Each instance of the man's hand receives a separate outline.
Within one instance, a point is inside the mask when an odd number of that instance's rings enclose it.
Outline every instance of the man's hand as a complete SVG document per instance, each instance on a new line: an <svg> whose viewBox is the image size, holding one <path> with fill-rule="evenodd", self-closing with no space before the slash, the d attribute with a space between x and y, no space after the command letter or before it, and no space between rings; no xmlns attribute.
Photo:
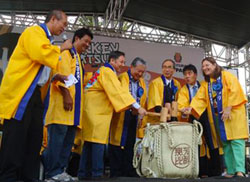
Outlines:
<svg viewBox="0 0 250 182"><path fill-rule="evenodd" d="M232 106L230 106L225 108L223 109L225 110L221 111L222 116L221 120L222 118L222 122L223 120L224 122L229 119L231 119L231 112Z"/></svg>
<svg viewBox="0 0 250 182"><path fill-rule="evenodd" d="M138 115L138 109L136 109L132 107L131 109L132 111L132 115Z"/></svg>
<svg viewBox="0 0 250 182"><path fill-rule="evenodd" d="M60 49L62 53L64 50L68 50L72 48L73 47L72 40L71 39L67 39L62 45L61 43Z"/></svg>
<svg viewBox="0 0 250 182"><path fill-rule="evenodd" d="M192 107L186 107L188 108L184 108L180 110L184 115L190 115L192 110Z"/></svg>
<svg viewBox="0 0 250 182"><path fill-rule="evenodd" d="M144 108L140 107L138 110L138 114L143 117L144 116L148 113L147 112Z"/></svg>
<svg viewBox="0 0 250 182"><path fill-rule="evenodd" d="M73 107L73 100L68 89L61 86L59 86L60 89L63 97L63 101L64 109L67 111L72 111Z"/></svg>
<svg viewBox="0 0 250 182"><path fill-rule="evenodd" d="M184 118L188 118L191 113L192 108L188 107L189 108L183 108L178 110L180 113L181 111L181 118L186 119Z"/></svg>
<svg viewBox="0 0 250 182"><path fill-rule="evenodd" d="M67 78L67 76L59 74L57 74L53 76L52 81L59 81L63 83L64 83L65 80L69 80Z"/></svg>
<svg viewBox="0 0 250 182"><path fill-rule="evenodd" d="M69 95L71 94L64 96L63 99L64 109L67 111L72 111L73 107L73 100L71 96Z"/></svg>

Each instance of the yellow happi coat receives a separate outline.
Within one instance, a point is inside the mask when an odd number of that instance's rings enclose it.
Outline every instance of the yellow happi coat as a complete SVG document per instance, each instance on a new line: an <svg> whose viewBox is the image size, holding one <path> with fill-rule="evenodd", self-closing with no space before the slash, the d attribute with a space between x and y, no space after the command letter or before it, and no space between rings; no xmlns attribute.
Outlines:
<svg viewBox="0 0 250 182"><path fill-rule="evenodd" d="M107 144L108 142L110 125L113 113L113 111L120 112L126 110L132 103L136 102L128 90L123 88L116 74L112 69L108 67L102 66L93 76L90 80L85 88L84 95L83 118L83 137L84 141L94 142L95 143Z"/></svg>
<svg viewBox="0 0 250 182"><path fill-rule="evenodd" d="M71 151L80 155L81 155L83 146L84 143L81 129L77 128L76 132L73 146Z"/></svg>
<svg viewBox="0 0 250 182"><path fill-rule="evenodd" d="M190 106L190 97L189 90L186 84L180 89L178 96L178 101L177 99L178 106L178 110L180 110L184 108L186 108ZM200 148L200 155L201 157L205 156L207 152L205 143L204 142L204 137L202 137L203 142L202 143L201 147ZM183 118L182 119L181 114L179 111L178 115L179 113L179 121L188 122L189 122L189 118Z"/></svg>
<svg viewBox="0 0 250 182"><path fill-rule="evenodd" d="M184 108L189 107L190 103L190 97L188 87L187 88L186 83L180 90L179 92L177 101L178 105L178 110L180 110ZM181 112L178 112L179 120L180 121L188 122L189 120L189 118L184 118L180 115L182 115Z"/></svg>
<svg viewBox="0 0 250 182"><path fill-rule="evenodd" d="M186 108L190 106L190 97L189 90L186 84L180 89L180 90L178 94L178 98L177 100L178 106L178 110L180 110ZM179 117L178 117L180 121L185 121L183 122L189 121L189 118L183 118L182 119L181 114L179 111L178 114Z"/></svg>
<svg viewBox="0 0 250 182"><path fill-rule="evenodd" d="M79 125L76 131L76 134L74 142L74 146L72 148L72 152L77 152L75 153L81 154L83 144L82 129L81 130L82 125L80 125L80 127ZM47 132L47 128L48 127L44 126L42 149L40 150L42 151L47 147L47 143L48 137ZM84 81L83 85L86 85L89 80L92 76L93 75L92 72L85 72L84 77ZM81 123L82 124L82 118L80 121ZM81 102L83 103L83 99ZM59 81L58 83L60 83Z"/></svg>
<svg viewBox="0 0 250 182"><path fill-rule="evenodd" d="M115 112L114 112L111 123L110 140L110 144L118 146L120 146L123 132L124 122L125 115L125 111L117 113ZM144 91L142 97L141 95L140 103L141 107L145 108L146 104L146 96L147 98L146 86L145 82L143 78L141 78L140 77L139 82L140 87L142 87ZM119 77L119 79L123 88L127 90L129 93L129 77L127 72L123 72ZM144 119L142 124L140 128L138 128L137 133L137 137L142 138L143 136L143 126L147 125L146 124Z"/></svg>
<svg viewBox="0 0 250 182"><path fill-rule="evenodd" d="M45 119L45 125L53 124L72 125L70 126L74 125L77 126L81 128L83 104L82 99L83 101L83 73L82 64L80 60L79 54L75 54L74 58L73 59L69 51L67 50L68 51L63 51L61 55L61 60L58 67L59 67L58 71L53 70L53 75L58 74L66 75L67 76L71 74L75 76L76 68L76 57L77 55L79 62L78 60L80 71L80 79L81 89L80 94L81 92L80 109L80 122L75 120L74 116L75 114L75 104L76 88L75 84L66 89L68 89L73 100L73 107L72 111L67 111L64 109L63 98L59 86L65 87L66 88L65 84L60 82L52 82L50 88L49 103L48 108Z"/></svg>
<svg viewBox="0 0 250 182"><path fill-rule="evenodd" d="M248 127L246 119L245 103L247 102L246 96L244 94L240 84L236 77L231 73L226 71L222 71L222 76L221 76L223 88L222 91L222 107L223 109L229 106L232 106L231 114L231 118L223 122L225 127L225 132L227 140L242 139L249 137L248 132ZM199 117L203 113L205 109L207 109L211 132L212 134L212 138L216 138L216 131L212 115L211 107L209 99L208 90L208 82L203 82L201 86L196 95L192 100L190 105L193 109L193 114ZM217 143L213 141L214 147L217 148Z"/></svg>
<svg viewBox="0 0 250 182"><path fill-rule="evenodd" d="M19 39L15 49L10 59L0 87L0 118L9 119L14 117L20 102L36 76L41 66L45 65L54 69L57 69L57 65L59 61L60 51L59 46L51 45L50 41L47 37L43 29L39 26L34 26L28 28L24 30Z"/></svg>
<svg viewBox="0 0 250 182"><path fill-rule="evenodd" d="M163 99L164 85L162 80L161 77L158 77L151 82L149 86L148 101L148 110L150 110L154 108L156 106L162 106L163 104ZM181 87L180 82L173 78L174 84L178 89L176 93L175 97L176 101L178 98L178 94Z"/></svg>
<svg viewBox="0 0 250 182"><path fill-rule="evenodd" d="M161 77L159 77L155 79L149 84L148 97L148 102L147 109L150 110L154 109L155 106L162 106L164 101L162 100L164 99L163 95L164 89L164 85L162 80ZM181 88L180 82L173 78L174 84L178 89L175 95L175 99L177 102L178 96L178 94ZM147 121L151 123L154 122L159 122L159 117L149 116L147 116Z"/></svg>

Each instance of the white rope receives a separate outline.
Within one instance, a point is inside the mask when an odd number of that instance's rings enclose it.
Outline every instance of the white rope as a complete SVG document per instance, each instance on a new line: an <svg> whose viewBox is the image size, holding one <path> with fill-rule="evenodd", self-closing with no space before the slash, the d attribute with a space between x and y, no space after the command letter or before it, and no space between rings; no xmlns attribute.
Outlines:
<svg viewBox="0 0 250 182"><path fill-rule="evenodd" d="M196 130L196 132L198 136L199 141L198 142L199 145L202 145L202 137L201 137L203 133L203 128L200 122L199 122L195 120L194 119L194 123Z"/></svg>
<svg viewBox="0 0 250 182"><path fill-rule="evenodd" d="M198 172L199 164L198 165L197 167L196 165L197 161L196 160L200 154L196 152L198 152L198 150L194 150L197 148L197 145L201 145L202 144L202 140L201 137L203 132L203 128L201 124L198 121L194 120L193 123L193 130L196 130L191 133L193 133L192 136L192 151L193 149L192 156L192 164L193 162L192 169L192 177L195 177L196 176Z"/></svg>
<svg viewBox="0 0 250 182"><path fill-rule="evenodd" d="M173 148L175 144L174 145L174 141L172 135L171 128L169 123L164 123L160 125L163 126L163 127L166 131L168 138L167 136L168 140L168 143L170 148Z"/></svg>
<svg viewBox="0 0 250 182"><path fill-rule="evenodd" d="M156 132L156 137L155 135L156 141L156 147L155 145L156 153L156 157L158 169L160 174L158 175L163 176L163 171L164 171L163 167L162 152L161 140L162 136L162 130L161 128L163 127L159 127L158 130L158 132Z"/></svg>
<svg viewBox="0 0 250 182"><path fill-rule="evenodd" d="M136 168L138 168L140 162L142 157L142 150L141 153L138 153L139 147L137 147L141 144L141 140L139 140L135 143L134 148L133 163L133 167Z"/></svg>

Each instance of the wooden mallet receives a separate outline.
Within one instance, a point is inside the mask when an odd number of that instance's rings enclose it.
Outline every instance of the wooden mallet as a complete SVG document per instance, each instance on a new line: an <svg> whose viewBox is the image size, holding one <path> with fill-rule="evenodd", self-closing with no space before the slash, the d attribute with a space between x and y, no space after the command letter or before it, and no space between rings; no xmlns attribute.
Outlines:
<svg viewBox="0 0 250 182"><path fill-rule="evenodd" d="M147 115L152 116L156 116L160 117L160 122L167 122L167 118L170 117L171 117L168 113L168 109L166 107L162 107L161 112L162 113L148 112L147 111Z"/></svg>

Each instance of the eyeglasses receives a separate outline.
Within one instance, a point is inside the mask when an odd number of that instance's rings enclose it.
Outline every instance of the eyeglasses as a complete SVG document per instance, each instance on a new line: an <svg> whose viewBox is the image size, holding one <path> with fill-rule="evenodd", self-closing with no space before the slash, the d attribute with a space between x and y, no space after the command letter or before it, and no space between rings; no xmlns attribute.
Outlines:
<svg viewBox="0 0 250 182"><path fill-rule="evenodd" d="M171 66L164 66L161 68L166 69L175 69Z"/></svg>

